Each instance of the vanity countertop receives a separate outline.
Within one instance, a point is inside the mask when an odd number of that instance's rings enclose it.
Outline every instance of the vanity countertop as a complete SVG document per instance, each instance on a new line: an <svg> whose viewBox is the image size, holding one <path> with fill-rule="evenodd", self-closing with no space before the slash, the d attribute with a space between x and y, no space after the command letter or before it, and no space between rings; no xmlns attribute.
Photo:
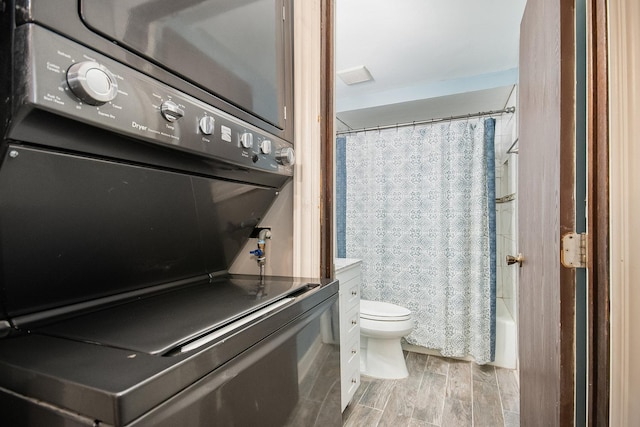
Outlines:
<svg viewBox="0 0 640 427"><path fill-rule="evenodd" d="M354 265L358 264L362 262L360 259L348 258L335 258L334 262L335 266L335 269L336 273L337 273Z"/></svg>

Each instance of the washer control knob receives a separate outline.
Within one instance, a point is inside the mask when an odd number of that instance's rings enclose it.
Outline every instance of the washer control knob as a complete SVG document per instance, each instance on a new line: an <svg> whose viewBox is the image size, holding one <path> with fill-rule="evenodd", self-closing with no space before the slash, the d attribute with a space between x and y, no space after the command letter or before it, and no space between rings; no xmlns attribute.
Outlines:
<svg viewBox="0 0 640 427"><path fill-rule="evenodd" d="M161 114L166 120L170 122L174 122L184 116L184 112L175 102L171 101L166 101L161 104Z"/></svg>
<svg viewBox="0 0 640 427"><path fill-rule="evenodd" d="M204 116L200 119L199 123L199 127L202 133L206 135L211 135L214 131L215 125L215 121L214 117L210 116Z"/></svg>
<svg viewBox="0 0 640 427"><path fill-rule="evenodd" d="M68 70L66 74L67 82L72 93L82 101L90 105L102 105L116 98L118 86L115 76L105 67L93 61L83 61L72 65Z"/></svg>
<svg viewBox="0 0 640 427"><path fill-rule="evenodd" d="M279 149L276 153L276 160L281 164L285 166L292 166L295 162L295 154L293 148L289 147Z"/></svg>
<svg viewBox="0 0 640 427"><path fill-rule="evenodd" d="M272 144L270 140L264 139L260 144L260 149L263 154L270 154L272 150Z"/></svg>
<svg viewBox="0 0 640 427"><path fill-rule="evenodd" d="M249 132L246 132L242 134L240 139L242 147L246 148L244 149L249 149L253 147L253 134Z"/></svg>

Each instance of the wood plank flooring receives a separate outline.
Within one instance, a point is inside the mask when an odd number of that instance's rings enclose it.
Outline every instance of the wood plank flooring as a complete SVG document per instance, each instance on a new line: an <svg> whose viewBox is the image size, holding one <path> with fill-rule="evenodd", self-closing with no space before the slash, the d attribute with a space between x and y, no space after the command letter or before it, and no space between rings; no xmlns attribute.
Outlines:
<svg viewBox="0 0 640 427"><path fill-rule="evenodd" d="M416 353L408 352L406 358L409 377L401 380L381 380L363 376L361 384L352 401L343 414L343 427L422 427L426 426L455 427L519 427L519 389L514 371L492 366Z"/></svg>

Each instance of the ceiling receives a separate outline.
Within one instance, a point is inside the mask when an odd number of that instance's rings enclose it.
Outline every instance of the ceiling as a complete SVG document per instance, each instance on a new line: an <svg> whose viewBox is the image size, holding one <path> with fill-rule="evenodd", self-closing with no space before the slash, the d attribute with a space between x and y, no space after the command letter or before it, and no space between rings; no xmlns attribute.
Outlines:
<svg viewBox="0 0 640 427"><path fill-rule="evenodd" d="M336 100L337 130L356 129L402 123L503 109L518 78L518 53L519 27L526 0L383 0L336 0L336 72L365 65L374 80L347 86L340 78L336 77Z"/></svg>

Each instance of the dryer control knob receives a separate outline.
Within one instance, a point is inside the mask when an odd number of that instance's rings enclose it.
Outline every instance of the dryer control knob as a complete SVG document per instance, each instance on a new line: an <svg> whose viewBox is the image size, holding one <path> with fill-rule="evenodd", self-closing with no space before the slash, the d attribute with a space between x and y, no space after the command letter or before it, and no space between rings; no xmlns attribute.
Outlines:
<svg viewBox="0 0 640 427"><path fill-rule="evenodd" d="M169 100L162 103L160 107L161 113L166 120L170 122L174 122L178 120L184 116L184 110L178 106L175 102Z"/></svg>
<svg viewBox="0 0 640 427"><path fill-rule="evenodd" d="M295 161L295 153L292 147L286 147L279 149L276 153L276 160L281 164L285 166L290 166L294 165Z"/></svg>
<svg viewBox="0 0 640 427"><path fill-rule="evenodd" d="M249 132L246 132L241 135L240 140L241 145L246 149L249 149L253 147L253 134Z"/></svg>
<svg viewBox="0 0 640 427"><path fill-rule="evenodd" d="M271 140L270 140L264 139L266 140L261 141L260 145L260 149L263 154L270 154L272 150L272 145Z"/></svg>
<svg viewBox="0 0 640 427"><path fill-rule="evenodd" d="M213 134L215 126L215 121L214 117L210 116L204 116L200 119L199 123L199 127L202 133L206 135L210 135Z"/></svg>
<svg viewBox="0 0 640 427"><path fill-rule="evenodd" d="M106 103L116 98L118 86L115 76L105 67L93 61L84 61L72 65L68 70L66 76L67 82L71 91L76 96L85 103L98 106Z"/></svg>

